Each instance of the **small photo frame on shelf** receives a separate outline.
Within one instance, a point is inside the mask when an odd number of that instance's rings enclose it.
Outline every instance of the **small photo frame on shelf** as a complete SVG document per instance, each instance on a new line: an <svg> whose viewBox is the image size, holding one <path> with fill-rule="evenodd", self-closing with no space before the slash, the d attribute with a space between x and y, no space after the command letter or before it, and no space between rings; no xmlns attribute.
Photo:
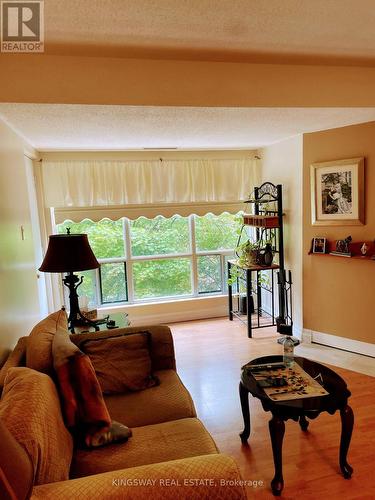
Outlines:
<svg viewBox="0 0 375 500"><path fill-rule="evenodd" d="M315 237L314 239L313 237L312 247L312 251L313 253L322 254L326 253L326 238L320 237Z"/></svg>
<svg viewBox="0 0 375 500"><path fill-rule="evenodd" d="M349 159L316 163L311 165L311 203L312 225L330 226L359 225L364 224L364 157L360 157Z"/></svg>

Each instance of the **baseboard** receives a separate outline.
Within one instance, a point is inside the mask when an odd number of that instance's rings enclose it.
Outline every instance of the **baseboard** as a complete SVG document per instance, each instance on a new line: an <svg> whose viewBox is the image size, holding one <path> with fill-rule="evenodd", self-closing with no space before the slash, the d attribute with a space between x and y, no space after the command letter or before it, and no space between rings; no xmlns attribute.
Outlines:
<svg viewBox="0 0 375 500"><path fill-rule="evenodd" d="M227 316L227 308L220 310L216 309L218 308L213 309L205 309L195 310L190 311L188 315L186 312L175 312L156 314L146 314L139 318L135 317L132 321L132 325L137 326L143 324L166 324L178 322L193 321L191 320L209 319Z"/></svg>
<svg viewBox="0 0 375 500"><path fill-rule="evenodd" d="M359 341L330 334L304 329L302 338L304 343L310 343L323 345L343 350L350 352L364 355L370 357L375 357L375 344Z"/></svg>
<svg viewBox="0 0 375 500"><path fill-rule="evenodd" d="M312 334L311 330L308 330L304 328L302 331L302 343L311 343L312 341Z"/></svg>

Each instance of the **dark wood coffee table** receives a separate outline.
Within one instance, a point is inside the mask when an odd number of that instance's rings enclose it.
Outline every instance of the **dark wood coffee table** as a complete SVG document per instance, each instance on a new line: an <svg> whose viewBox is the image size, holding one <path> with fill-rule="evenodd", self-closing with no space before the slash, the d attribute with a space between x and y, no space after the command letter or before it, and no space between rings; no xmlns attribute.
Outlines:
<svg viewBox="0 0 375 500"><path fill-rule="evenodd" d="M347 402L351 394L342 378L330 369L316 362L300 357L295 357L295 361L311 376L320 382L330 395L276 402L271 400L257 383L250 371L244 369L242 372L241 381L239 386L242 412L244 421L244 429L240 436L243 443L247 442L250 435L250 416L248 394L250 393L261 401L264 410L272 412L272 417L269 423L269 429L272 445L275 473L271 486L274 495L280 495L284 484L282 472L282 446L285 429L284 421L291 419L298 421L302 430L306 432L309 424L306 418L315 419L320 413L325 411L332 415L339 409L342 423L339 458L339 462L344 478L349 479L354 469L347 463L347 454L350 443L354 420L353 412ZM259 364L277 362L282 362L282 356L267 356L252 360L250 364Z"/></svg>

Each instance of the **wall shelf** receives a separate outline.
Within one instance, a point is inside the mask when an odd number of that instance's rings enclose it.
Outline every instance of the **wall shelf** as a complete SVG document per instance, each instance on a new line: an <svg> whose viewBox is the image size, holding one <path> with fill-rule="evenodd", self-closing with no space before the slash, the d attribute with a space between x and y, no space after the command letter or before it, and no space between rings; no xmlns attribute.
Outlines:
<svg viewBox="0 0 375 500"><path fill-rule="evenodd" d="M255 227L272 228L278 228L280 227L279 223L279 219L277 215L256 215L244 213L243 216L243 224Z"/></svg>
<svg viewBox="0 0 375 500"><path fill-rule="evenodd" d="M346 259L351 260L351 259L368 261L375 260L375 243L367 241L365 242L368 247L367 254L363 256L360 250L364 242L365 241L357 242L350 242L350 248L351 256L332 254L330 252L335 250L335 241L327 241L326 244L327 249L326 253L313 253L311 248L308 254L310 255L324 257L333 257L341 259Z"/></svg>

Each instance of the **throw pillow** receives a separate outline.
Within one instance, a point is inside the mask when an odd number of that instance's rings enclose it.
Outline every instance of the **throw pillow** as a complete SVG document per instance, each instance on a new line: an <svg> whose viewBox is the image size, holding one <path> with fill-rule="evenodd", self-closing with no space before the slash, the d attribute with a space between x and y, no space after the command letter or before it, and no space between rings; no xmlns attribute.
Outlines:
<svg viewBox="0 0 375 500"><path fill-rule="evenodd" d="M29 498L33 484L34 472L32 463L24 448L16 441L4 424L0 420L0 440L1 444L0 453L0 498L6 500L24 500Z"/></svg>
<svg viewBox="0 0 375 500"><path fill-rule="evenodd" d="M68 334L63 330L59 329L54 336L52 349L55 369L61 396L66 425L72 432L78 444L83 443L87 446L98 446L94 443L106 440L105 435L111 430L111 420L94 369L88 356L83 353L70 339Z"/></svg>
<svg viewBox="0 0 375 500"><path fill-rule="evenodd" d="M6 377L0 408L0 418L6 427L20 445L24 448L31 459L34 469L34 484L37 485L51 482L67 480L69 476L69 470L72 458L73 448L72 438L64 424L61 412L59 399L55 385L49 376L25 367L10 368Z"/></svg>
<svg viewBox="0 0 375 500"><path fill-rule="evenodd" d="M48 374L53 374L52 343L55 334L58 328L64 328L67 332L67 318L65 310L61 310L51 314L36 325L31 332L28 339L26 351L26 367Z"/></svg>
<svg viewBox="0 0 375 500"><path fill-rule="evenodd" d="M106 394L122 393L132 391L139 391L154 386L158 384L158 380L152 373L152 365L149 351L150 337L149 332L140 332L132 334L128 334L121 336L108 337L103 339L90 339L81 344L82 349L90 358L103 391Z"/></svg>
<svg viewBox="0 0 375 500"><path fill-rule="evenodd" d="M0 371L0 393L1 393L4 383L7 372L9 368L16 367L22 365L26 354L26 349L28 337L21 337L18 341L15 347L8 357L6 361L2 367Z"/></svg>

